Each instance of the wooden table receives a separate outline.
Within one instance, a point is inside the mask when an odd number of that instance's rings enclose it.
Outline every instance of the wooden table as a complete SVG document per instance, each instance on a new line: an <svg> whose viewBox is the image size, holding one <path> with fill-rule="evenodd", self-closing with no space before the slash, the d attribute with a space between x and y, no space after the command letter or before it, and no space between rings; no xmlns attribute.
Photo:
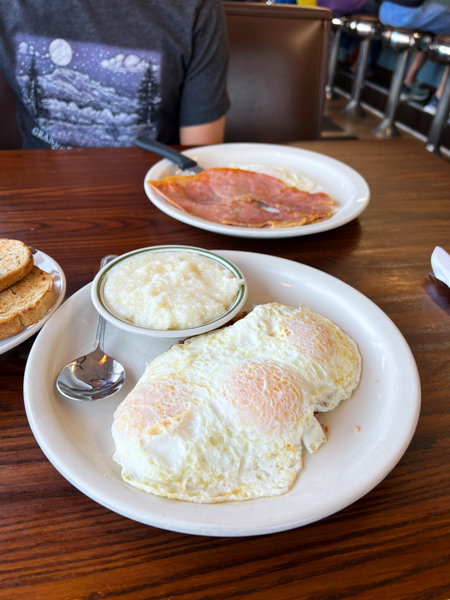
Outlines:
<svg viewBox="0 0 450 600"><path fill-rule="evenodd" d="M437 244L450 251L450 165L411 141L322 141L305 143L301 146L338 158L359 171L369 183L373 197L367 210L357 219L337 229L315 235L275 241L254 240L213 234L179 223L154 208L143 193L143 175L158 158L136 148L0 152L0 237L18 238L52 256L66 272L68 296L93 279L103 254L120 254L142 246L177 242L213 249L232 249L277 255L315 267L345 281L374 301L398 326L412 349L422 380L422 407L417 431L405 455L391 473L370 493L338 514L301 528L265 536L223 538L201 537L160 530L124 518L95 503L67 482L45 457L32 435L24 409L22 388L25 365L34 337L0 356L1 463L0 539L1 543L0 598L44 600L137 599L218 599L401 600L449 599L450 590L450 289L429 279L431 253Z"/></svg>

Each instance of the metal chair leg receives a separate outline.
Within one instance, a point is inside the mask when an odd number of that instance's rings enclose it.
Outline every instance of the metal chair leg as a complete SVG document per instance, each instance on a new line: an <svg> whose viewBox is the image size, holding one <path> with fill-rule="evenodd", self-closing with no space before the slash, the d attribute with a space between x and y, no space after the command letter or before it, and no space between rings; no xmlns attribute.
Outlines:
<svg viewBox="0 0 450 600"><path fill-rule="evenodd" d="M333 91L333 86L336 70L339 50L341 35L341 30L339 29L335 31L333 39L331 43L329 60L328 69L327 81L325 90L326 92L326 99L329 100L333 99L337 96Z"/></svg>
<svg viewBox="0 0 450 600"><path fill-rule="evenodd" d="M450 103L450 76L447 76L442 95L438 105L437 110L430 127L426 148L428 150L435 153L436 155L440 156L440 142L443 128L449 115Z"/></svg>
<svg viewBox="0 0 450 600"><path fill-rule="evenodd" d="M383 120L382 120L378 126L371 130L371 132L375 137L383 139L388 139L400 137L400 133L396 127L394 121L400 95L402 83L405 75L409 55L409 51L405 50L399 54L393 76L388 97L387 104Z"/></svg>
<svg viewBox="0 0 450 600"><path fill-rule="evenodd" d="M353 84L350 99L347 105L342 109L341 114L351 117L361 117L367 115L360 105L360 97L364 82L368 59L369 48L371 39L363 39L360 43L357 71Z"/></svg>

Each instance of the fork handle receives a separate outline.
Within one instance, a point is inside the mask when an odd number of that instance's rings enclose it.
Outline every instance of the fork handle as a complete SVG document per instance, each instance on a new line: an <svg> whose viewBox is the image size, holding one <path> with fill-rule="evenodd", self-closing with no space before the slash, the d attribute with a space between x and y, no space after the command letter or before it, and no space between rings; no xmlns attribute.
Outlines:
<svg viewBox="0 0 450 600"><path fill-rule="evenodd" d="M168 159L178 165L183 170L188 170L198 166L195 161L172 148L167 146L156 140L153 140L145 136L140 136L135 140L134 144L142 149L153 153Z"/></svg>

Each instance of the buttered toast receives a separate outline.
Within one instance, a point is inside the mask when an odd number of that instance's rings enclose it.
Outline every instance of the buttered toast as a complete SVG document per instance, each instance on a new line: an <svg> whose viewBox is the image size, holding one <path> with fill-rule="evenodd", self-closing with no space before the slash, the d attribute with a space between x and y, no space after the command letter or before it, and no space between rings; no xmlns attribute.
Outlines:
<svg viewBox="0 0 450 600"><path fill-rule="evenodd" d="M47 312L51 307L55 301L55 295L54 284L52 276L35 266L32 266L31 272L25 277L16 283L0 292L0 340L20 333L23 329L39 321Z"/></svg>
<svg viewBox="0 0 450 600"><path fill-rule="evenodd" d="M11 286L25 277L30 273L34 265L32 252L30 248L21 241L1 238L0 241L0 292L5 289Z"/></svg>

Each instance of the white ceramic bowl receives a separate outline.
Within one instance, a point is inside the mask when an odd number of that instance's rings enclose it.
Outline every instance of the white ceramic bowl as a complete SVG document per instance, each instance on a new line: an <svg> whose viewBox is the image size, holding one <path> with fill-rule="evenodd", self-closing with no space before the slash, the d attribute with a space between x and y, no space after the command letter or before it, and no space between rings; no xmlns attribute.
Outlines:
<svg viewBox="0 0 450 600"><path fill-rule="evenodd" d="M147 336L163 338L182 338L194 335L198 335L223 326L242 310L248 294L248 289L243 274L233 263L217 254L204 249L188 246L167 245L163 246L156 246L138 249L120 256L110 262L96 275L91 288L91 297L96 310L110 323L128 332L142 334ZM146 253L170 252L192 252L214 261L230 271L234 276L243 281L234 301L227 311L217 318L200 326L187 329L158 330L146 328L132 323L116 312L107 301L104 294L104 288L108 275L112 268L124 260L136 255Z"/></svg>

